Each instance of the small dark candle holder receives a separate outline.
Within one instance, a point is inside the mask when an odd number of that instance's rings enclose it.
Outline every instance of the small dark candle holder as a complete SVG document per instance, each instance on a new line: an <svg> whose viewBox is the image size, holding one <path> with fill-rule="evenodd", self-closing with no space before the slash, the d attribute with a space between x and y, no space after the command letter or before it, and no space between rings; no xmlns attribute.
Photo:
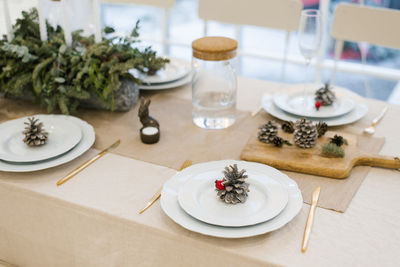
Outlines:
<svg viewBox="0 0 400 267"><path fill-rule="evenodd" d="M141 101L138 113L138 115L143 126L140 130L140 133L141 141L146 144L153 144L158 142L160 138L160 127L158 121L149 115L149 106L151 102L151 100L149 99L141 98Z"/></svg>
<svg viewBox="0 0 400 267"><path fill-rule="evenodd" d="M160 133L159 128L151 126L147 126L149 127L143 127L140 129L140 133L141 141L146 144L153 144L158 142L160 138Z"/></svg>

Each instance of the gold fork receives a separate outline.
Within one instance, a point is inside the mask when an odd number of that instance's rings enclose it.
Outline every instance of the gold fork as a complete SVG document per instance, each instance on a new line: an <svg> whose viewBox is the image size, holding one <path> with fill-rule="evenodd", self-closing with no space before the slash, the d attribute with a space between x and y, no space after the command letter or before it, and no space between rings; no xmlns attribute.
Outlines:
<svg viewBox="0 0 400 267"><path fill-rule="evenodd" d="M139 214L141 214L145 211L151 206L160 198L162 190L162 187L159 188L159 189L150 200L143 209L139 211ZM179 171L183 170L184 168L188 167L194 163L190 160L185 160L181 166L178 170Z"/></svg>

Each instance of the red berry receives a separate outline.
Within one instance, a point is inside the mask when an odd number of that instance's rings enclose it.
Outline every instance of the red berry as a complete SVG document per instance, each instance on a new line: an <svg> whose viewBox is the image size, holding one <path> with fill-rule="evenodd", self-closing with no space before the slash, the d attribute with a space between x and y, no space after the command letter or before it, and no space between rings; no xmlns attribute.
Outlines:
<svg viewBox="0 0 400 267"><path fill-rule="evenodd" d="M223 190L225 188L223 184L222 186L222 182L224 181L220 180L216 180L215 183L216 189L219 190Z"/></svg>
<svg viewBox="0 0 400 267"><path fill-rule="evenodd" d="M321 103L318 101L315 102L315 107L318 111L321 106Z"/></svg>

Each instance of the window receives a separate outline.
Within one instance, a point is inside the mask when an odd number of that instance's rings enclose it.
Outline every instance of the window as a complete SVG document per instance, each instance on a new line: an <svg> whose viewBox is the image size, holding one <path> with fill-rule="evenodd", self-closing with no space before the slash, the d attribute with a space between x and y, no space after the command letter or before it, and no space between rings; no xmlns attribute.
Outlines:
<svg viewBox="0 0 400 267"><path fill-rule="evenodd" d="M197 0L176 0L176 5L167 12L162 9L154 7L130 4L120 4L102 3L102 24L114 27L120 35L128 34L138 19L140 19L141 47L150 45L160 53L190 60L191 56L191 41L203 35L204 23L197 15ZM346 42L344 48L335 84L348 88L364 96L368 96L383 100L393 99L398 94L398 101L400 105L400 51L393 49L364 44ZM237 38L239 35L240 53L240 75L275 81L279 81L281 77L284 43L284 32L272 29L243 25L239 27L233 25L210 21L208 25L208 35L219 35ZM323 43L321 55L318 61L314 60L316 67L311 70L310 77L304 77L304 61L298 50L296 33L291 34L288 52L285 81L289 83L310 82L314 77L318 81L325 82L330 79L333 65L334 40L330 36L330 27L335 6L341 2L357 3L372 6L400 9L400 0L302 0L305 8L320 8L326 19L326 37ZM37 1L27 0L14 0L9 2L11 14L14 20L18 17L21 11L37 4ZM0 30L4 33L4 25L1 21ZM365 52L365 58L363 63L361 51Z"/></svg>

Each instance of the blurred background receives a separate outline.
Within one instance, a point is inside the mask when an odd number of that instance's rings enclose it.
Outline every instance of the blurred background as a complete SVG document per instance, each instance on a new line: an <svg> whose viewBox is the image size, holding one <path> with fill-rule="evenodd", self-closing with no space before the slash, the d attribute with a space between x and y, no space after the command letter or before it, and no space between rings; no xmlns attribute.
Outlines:
<svg viewBox="0 0 400 267"><path fill-rule="evenodd" d="M191 41L204 35L204 22L198 17L197 0L176 0L176 4L167 13L162 9L154 7L127 3L117 3L109 0L101 3L101 25L115 27L118 35L124 35L129 34L137 20L140 20L140 32L141 46L151 46L160 53L188 60L191 60ZM346 42L344 48L336 78L335 84L345 87L362 95L400 105L400 51L398 50L361 43ZM285 35L283 31L244 25L240 26L208 21L208 35L226 36L238 39L240 46L239 75L274 81L280 81L284 50ZM335 7L339 2L357 3L371 6L400 9L400 0L302 0L305 9L314 8L320 8L324 16L326 29L319 58L315 60L308 77L305 77L305 70L304 59L299 52L296 33L291 34L288 55L288 62L286 68L285 82L290 83L309 82L313 80L320 82L327 82L332 74L334 47L334 41L330 36L330 26ZM88 35L93 31L92 18L89 0L69 0L68 10L62 10L59 2L53 2L45 6L47 18L51 24L58 24L61 12L68 12L73 29L83 28ZM13 20L20 16L21 11L37 4L35 0L11 0L9 4L11 16ZM2 18L0 24L0 32L4 34L5 28ZM167 28L164 36L162 28Z"/></svg>

